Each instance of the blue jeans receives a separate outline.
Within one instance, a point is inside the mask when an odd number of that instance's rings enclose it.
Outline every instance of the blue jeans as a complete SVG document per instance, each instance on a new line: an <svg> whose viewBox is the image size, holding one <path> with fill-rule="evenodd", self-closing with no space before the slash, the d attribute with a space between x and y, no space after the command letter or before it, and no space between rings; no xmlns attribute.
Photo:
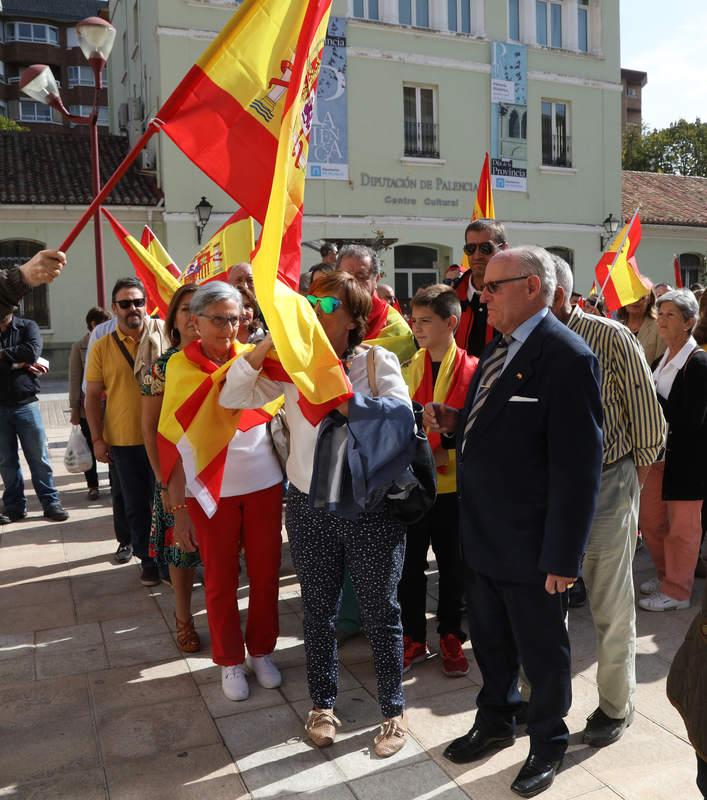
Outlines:
<svg viewBox="0 0 707 800"><path fill-rule="evenodd" d="M47 440L40 413L40 405L38 400L21 406L0 406L0 472L4 485L3 501L6 513L25 513L27 505L24 489L24 480L19 460L18 439L29 466L33 486L44 510L59 504L59 496L55 486L49 455Z"/></svg>

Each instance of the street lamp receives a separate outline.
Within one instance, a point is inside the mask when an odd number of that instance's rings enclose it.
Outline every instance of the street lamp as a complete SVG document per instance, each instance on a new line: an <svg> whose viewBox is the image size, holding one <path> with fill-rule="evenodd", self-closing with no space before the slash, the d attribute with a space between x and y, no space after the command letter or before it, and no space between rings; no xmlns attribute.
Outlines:
<svg viewBox="0 0 707 800"><path fill-rule="evenodd" d="M200 202L195 207L197 235L198 244L201 244L202 236L203 231L208 223L213 206L206 199L203 195Z"/></svg>
<svg viewBox="0 0 707 800"><path fill-rule="evenodd" d="M23 70L20 80L20 89L35 101L48 105L73 123L88 125L90 134L92 186L94 198L101 189L98 129L98 105L102 73L113 46L117 30L106 21L97 17L89 17L78 23L76 29L81 49L92 68L94 77L94 88L93 109L87 117L72 114L68 111L61 98L57 84L51 69L47 65L35 64ZM101 210L99 205L94 216L94 226L97 298L99 306L105 307L105 278L101 221Z"/></svg>
<svg viewBox="0 0 707 800"><path fill-rule="evenodd" d="M614 218L611 212L602 223L605 233L600 235L600 247L603 252L605 247L612 241L619 229L620 220Z"/></svg>

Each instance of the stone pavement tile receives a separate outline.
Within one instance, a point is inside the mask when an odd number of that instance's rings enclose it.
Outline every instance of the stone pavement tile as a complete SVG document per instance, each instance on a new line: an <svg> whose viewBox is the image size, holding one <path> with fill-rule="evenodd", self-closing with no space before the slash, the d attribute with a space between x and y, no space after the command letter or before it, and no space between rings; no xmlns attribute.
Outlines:
<svg viewBox="0 0 707 800"><path fill-rule="evenodd" d="M108 711L98 713L98 731L104 757L106 763L151 756L203 746L220 743L219 734L200 697L186 697L177 702L169 701L144 707Z"/></svg>
<svg viewBox="0 0 707 800"><path fill-rule="evenodd" d="M14 568L31 568L50 567L54 565L64 566L64 551L61 543L39 545L25 544L9 544L3 538L2 555L2 561L3 571L11 572ZM26 521L23 525L30 525Z"/></svg>
<svg viewBox="0 0 707 800"><path fill-rule="evenodd" d="M37 680L63 676L81 674L107 668L108 664L105 648L102 643L88 648L56 652L50 649L44 652L39 652L35 655Z"/></svg>
<svg viewBox="0 0 707 800"><path fill-rule="evenodd" d="M132 639L148 637L168 633L169 629L160 615L146 617L134 616L128 616L109 620L100 623L106 643L109 648L118 643Z"/></svg>
<svg viewBox="0 0 707 800"><path fill-rule="evenodd" d="M85 648L102 643L103 639L100 626L96 623L88 623L84 624L40 631L36 635L36 655L52 652L53 653Z"/></svg>
<svg viewBox="0 0 707 800"><path fill-rule="evenodd" d="M407 703L406 714L410 730L413 736L428 750L441 746L445 746L451 741L467 732L473 724L475 714L474 693L467 688L461 688L455 691L437 695Z"/></svg>
<svg viewBox="0 0 707 800"><path fill-rule="evenodd" d="M198 689L183 659L177 659L172 661L154 665L148 664L106 670L88 675L88 679L98 714L102 715L110 711L133 707L142 707L173 700L176 708L183 698L198 696Z"/></svg>
<svg viewBox="0 0 707 800"><path fill-rule="evenodd" d="M136 616L153 616L159 614L159 610L152 599L145 593L141 591L114 595L105 595L76 600L76 615L78 622L95 622L124 617L127 611Z"/></svg>
<svg viewBox="0 0 707 800"><path fill-rule="evenodd" d="M218 718L235 715L275 706L285 705L286 701L278 689L263 689L251 674L248 679L250 690L250 694L247 700L236 702L228 700L223 693L220 680L200 685L198 690L203 698L212 717Z"/></svg>
<svg viewBox="0 0 707 800"><path fill-rule="evenodd" d="M110 667L118 667L162 661L179 657L180 653L171 634L165 633L160 635L122 640L107 640L106 645Z"/></svg>
<svg viewBox="0 0 707 800"><path fill-rule="evenodd" d="M42 580L29 583L0 588L0 608L3 612L7 609L30 605L46 604L60 602L71 602L72 598L69 580L65 578ZM0 562L2 562L4 551L0 549Z"/></svg>
<svg viewBox="0 0 707 800"><path fill-rule="evenodd" d="M350 782L350 786L358 800L409 800L422 797L426 800L467 800L467 795L431 760L425 760L420 762L401 766L394 770L359 778Z"/></svg>
<svg viewBox="0 0 707 800"><path fill-rule="evenodd" d="M33 655L25 655L20 657L0 660L0 686L30 681L34 680L35 674L34 658Z"/></svg>
<svg viewBox="0 0 707 800"><path fill-rule="evenodd" d="M304 664L305 660L303 637L302 621L295 613L289 613L280 617L280 630L274 654L274 659L280 668Z"/></svg>
<svg viewBox="0 0 707 800"><path fill-rule="evenodd" d="M106 571L97 571L79 574L72 573L71 584L74 597L78 603L107 596L128 596L132 599L133 595L148 596L146 591L139 582L139 571L134 564L116 565L109 561L105 561ZM128 616L129 605L123 605L123 616Z"/></svg>
<svg viewBox="0 0 707 800"><path fill-rule="evenodd" d="M84 676L72 676L37 682L33 681L6 688L0 687L0 707L2 711L0 718L0 732L9 733L16 729L36 726L39 732L45 723L55 720L60 720L74 716L89 716L91 712L87 682Z"/></svg>
<svg viewBox="0 0 707 800"><path fill-rule="evenodd" d="M38 779L58 777L62 773L68 773L100 766L92 716L65 715L61 718L43 722L40 727L16 728L11 731L0 734L0 780L9 783L20 783Z"/></svg>
<svg viewBox="0 0 707 800"><path fill-rule="evenodd" d="M242 779L255 800L262 798L278 798L304 793L302 797L310 797L310 792L316 792L315 796L325 800L339 798L338 787L344 783L344 778L334 763L326 759L321 751L302 741L295 741L261 749L235 760ZM330 796L327 791L329 787L336 787Z"/></svg>
<svg viewBox="0 0 707 800"><path fill-rule="evenodd" d="M108 765L106 771L111 800L232 800L247 800L248 794L226 748L219 743L207 746L186 748L182 751L157 755L147 759L122 760Z"/></svg>
<svg viewBox="0 0 707 800"><path fill-rule="evenodd" d="M24 655L32 655L34 651L34 634L30 632L27 633L0 635L0 661L17 658Z"/></svg>
<svg viewBox="0 0 707 800"><path fill-rule="evenodd" d="M635 702L637 708L641 714L684 740L688 741L684 723L680 715L668 699L666 693L666 680L669 669L669 663L658 656L637 653L636 660L637 682Z"/></svg>
<svg viewBox="0 0 707 800"><path fill-rule="evenodd" d="M302 700L309 698L309 694L306 673L306 666L303 664L298 666L288 667L282 670L283 680L281 690L286 699L291 702ZM360 683L347 668L339 663L339 676L338 683L339 691L342 692L359 687Z"/></svg>
<svg viewBox="0 0 707 800"><path fill-rule="evenodd" d="M231 753L236 759L257 751L264 751L302 738L303 726L295 712L287 704L219 718L216 723L226 745Z"/></svg>
<svg viewBox="0 0 707 800"><path fill-rule="evenodd" d="M356 800L355 796L346 784L337 784L318 790L313 790L295 794L277 794L277 800ZM385 795L378 795L379 800Z"/></svg>
<svg viewBox="0 0 707 800"><path fill-rule="evenodd" d="M347 640L338 649L338 655L340 662L344 664L353 672L350 665L360 664L366 662L370 663L372 657L371 648L367 638L364 633L360 633Z"/></svg>
<svg viewBox="0 0 707 800"><path fill-rule="evenodd" d="M209 653L205 653L202 649L201 653L190 655L185 655L185 660L192 675L197 684L201 685L215 682L221 680L221 670L220 666L214 664Z"/></svg>
<svg viewBox="0 0 707 800"><path fill-rule="evenodd" d="M28 632L34 630L41 630L74 625L76 621L73 602L69 600L64 600L55 603L28 605L7 610L0 615L0 634L5 634Z"/></svg>
<svg viewBox="0 0 707 800"><path fill-rule="evenodd" d="M92 768L66 774L55 775L28 783L16 784L12 786L3 786L3 780L0 776L0 797L10 797L14 800L80 800L108 800L108 795L106 789L104 772L102 768Z"/></svg>

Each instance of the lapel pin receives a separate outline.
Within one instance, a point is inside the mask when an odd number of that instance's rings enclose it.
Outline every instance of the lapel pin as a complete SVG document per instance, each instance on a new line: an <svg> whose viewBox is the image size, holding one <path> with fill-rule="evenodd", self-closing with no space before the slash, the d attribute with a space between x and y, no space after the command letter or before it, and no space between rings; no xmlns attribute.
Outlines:
<svg viewBox="0 0 707 800"><path fill-rule="evenodd" d="M522 380L523 378L523 374L519 372L517 374L516 372L516 377L518 380Z"/></svg>

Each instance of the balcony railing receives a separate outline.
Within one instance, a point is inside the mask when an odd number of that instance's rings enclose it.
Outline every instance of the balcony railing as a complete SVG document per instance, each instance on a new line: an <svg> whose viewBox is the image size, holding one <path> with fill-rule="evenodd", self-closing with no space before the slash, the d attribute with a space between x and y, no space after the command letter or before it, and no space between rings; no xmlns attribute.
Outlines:
<svg viewBox="0 0 707 800"><path fill-rule="evenodd" d="M440 154L439 149L438 124L430 123L404 122L404 155L408 157L431 158L439 158Z"/></svg>
<svg viewBox="0 0 707 800"><path fill-rule="evenodd" d="M572 167L571 137L564 135L556 135L554 136L543 136L542 141L542 164L545 166L560 167Z"/></svg>

